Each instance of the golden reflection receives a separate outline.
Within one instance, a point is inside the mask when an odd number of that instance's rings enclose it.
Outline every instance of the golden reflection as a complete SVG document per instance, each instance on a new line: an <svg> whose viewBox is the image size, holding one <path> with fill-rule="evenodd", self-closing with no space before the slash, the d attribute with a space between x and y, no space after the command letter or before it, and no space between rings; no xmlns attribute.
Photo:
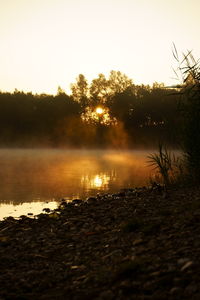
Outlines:
<svg viewBox="0 0 200 300"><path fill-rule="evenodd" d="M102 186L103 184L103 179L98 175L97 174L93 180L93 182L94 186L98 188Z"/></svg>
<svg viewBox="0 0 200 300"><path fill-rule="evenodd" d="M0 204L0 220L3 220L4 217L11 216L15 218L17 218L21 216L21 215L25 215L30 217L42 213L44 208L48 208L52 210L57 208L58 204L59 203L55 201L45 202L40 202L36 201L38 202L27 202L20 204L17 205L9 204L4 203Z"/></svg>
<svg viewBox="0 0 200 300"><path fill-rule="evenodd" d="M149 167L146 167L146 158L149 153L145 151L119 151L109 150L105 151L101 150L57 150L43 149L27 150L20 149L16 150L0 149L0 180L1 184L0 195L0 219L6 216L18 216L24 214L31 213L38 214L46 207L52 208L50 205L54 206L61 199L71 200L77 198L84 199L92 195L96 196L97 192L104 193L118 191L118 189L145 185L152 171ZM40 202L43 203L41 207Z"/></svg>
<svg viewBox="0 0 200 300"><path fill-rule="evenodd" d="M83 176L81 178L81 185L85 187L87 189L92 189L107 188L109 183L111 179L109 175L107 174L103 174L102 173L92 176L87 176L89 175Z"/></svg>

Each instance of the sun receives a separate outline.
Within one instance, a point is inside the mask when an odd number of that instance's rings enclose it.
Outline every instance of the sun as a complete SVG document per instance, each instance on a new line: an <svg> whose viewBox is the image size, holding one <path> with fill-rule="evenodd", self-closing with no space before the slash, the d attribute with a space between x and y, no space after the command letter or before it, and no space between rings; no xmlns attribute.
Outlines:
<svg viewBox="0 0 200 300"><path fill-rule="evenodd" d="M109 108L105 106L93 106L95 107L88 106L87 108L86 106L85 112L82 113L81 117L83 121L90 123L90 122L98 124L106 125L107 126L113 124L113 125L117 123L117 120L111 116L110 115Z"/></svg>
<svg viewBox="0 0 200 300"><path fill-rule="evenodd" d="M97 107L96 109L96 113L100 115L104 113L104 109L100 107Z"/></svg>

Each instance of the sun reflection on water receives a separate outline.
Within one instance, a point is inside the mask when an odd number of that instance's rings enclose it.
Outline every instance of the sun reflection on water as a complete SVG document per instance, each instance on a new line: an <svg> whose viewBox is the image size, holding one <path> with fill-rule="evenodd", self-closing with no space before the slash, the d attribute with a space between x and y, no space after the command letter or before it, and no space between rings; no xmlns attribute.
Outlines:
<svg viewBox="0 0 200 300"><path fill-rule="evenodd" d="M41 212L43 208L48 207L51 201L53 206L62 199L69 201L78 198L85 200L89 197L94 196L98 193L102 194L107 193L113 193L123 188L145 185L145 181L149 178L150 172L145 166L147 152L138 151L90 150L47 150L43 149L33 150L12 150L6 149L0 151L0 180L1 184L0 193L0 218L7 216L18 216L29 213L37 214Z"/></svg>
<svg viewBox="0 0 200 300"><path fill-rule="evenodd" d="M91 176L89 175L83 175L81 178L81 185L88 190L91 189L98 189L102 188L104 189L108 188L109 183L111 179L111 176L107 174L102 173Z"/></svg>
<svg viewBox="0 0 200 300"><path fill-rule="evenodd" d="M22 215L28 215L29 217L33 216L32 217L38 214L42 213L44 208L48 208L52 210L58 207L58 202L56 201L44 202L40 202L36 201L38 202L25 203L27 202L20 204L16 205L10 204L6 204L4 203L0 204L0 220L4 220L2 219L6 216L11 216L15 218L17 218L21 216Z"/></svg>

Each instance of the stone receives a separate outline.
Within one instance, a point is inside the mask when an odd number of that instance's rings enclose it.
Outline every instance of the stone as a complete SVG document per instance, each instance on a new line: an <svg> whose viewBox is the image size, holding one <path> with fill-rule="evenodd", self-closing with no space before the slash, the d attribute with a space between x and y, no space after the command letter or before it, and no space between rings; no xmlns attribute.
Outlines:
<svg viewBox="0 0 200 300"><path fill-rule="evenodd" d="M82 202L82 200L80 199L75 199L71 201L75 204L81 204Z"/></svg>
<svg viewBox="0 0 200 300"><path fill-rule="evenodd" d="M188 258L181 258L176 262L180 265L182 265L188 262L189 261L191 260Z"/></svg>
<svg viewBox="0 0 200 300"><path fill-rule="evenodd" d="M192 284L188 285L185 289L184 294L187 296L193 295L197 290L197 286L195 284Z"/></svg>
<svg viewBox="0 0 200 300"><path fill-rule="evenodd" d="M99 296L97 299L98 300L111 300L115 298L114 295L114 293L110 290L106 290L108 291L103 291Z"/></svg>
<svg viewBox="0 0 200 300"><path fill-rule="evenodd" d="M191 261L187 261L189 262L185 263L181 269L181 271L184 271L193 265L193 262Z"/></svg>
<svg viewBox="0 0 200 300"><path fill-rule="evenodd" d="M179 287L173 287L170 291L170 295L177 295L181 290L181 288Z"/></svg>
<svg viewBox="0 0 200 300"><path fill-rule="evenodd" d="M133 241L133 246L139 245L139 244L143 243L143 239L137 239Z"/></svg>

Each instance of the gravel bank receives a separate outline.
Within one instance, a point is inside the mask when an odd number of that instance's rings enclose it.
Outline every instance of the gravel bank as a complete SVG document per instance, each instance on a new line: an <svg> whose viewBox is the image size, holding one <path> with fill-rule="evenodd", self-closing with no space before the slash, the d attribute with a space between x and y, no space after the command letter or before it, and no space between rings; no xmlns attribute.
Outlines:
<svg viewBox="0 0 200 300"><path fill-rule="evenodd" d="M62 201L58 209L48 214L42 214L33 219L23 216L18 220L8 218L0 223L0 299L103 299L108 300L113 299L200 299L200 189L172 190L166 193L158 186L154 189L140 189L128 190L112 195L107 195L90 198L87 202L75 201L71 204Z"/></svg>

